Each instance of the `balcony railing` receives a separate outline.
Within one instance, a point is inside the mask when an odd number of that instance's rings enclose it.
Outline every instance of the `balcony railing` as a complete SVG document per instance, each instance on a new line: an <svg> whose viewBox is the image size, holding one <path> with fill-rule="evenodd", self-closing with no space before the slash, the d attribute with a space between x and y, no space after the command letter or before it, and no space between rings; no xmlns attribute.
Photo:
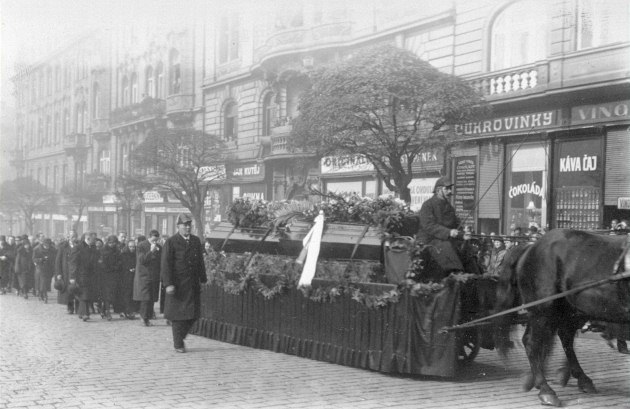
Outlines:
<svg viewBox="0 0 630 409"><path fill-rule="evenodd" d="M163 116L165 112L165 101L163 100L149 97L138 103L115 109L110 113L110 126L117 126L140 121L147 119L151 119Z"/></svg>
<svg viewBox="0 0 630 409"><path fill-rule="evenodd" d="M86 134L82 133L72 133L74 134L69 134L64 137L63 144L64 149L68 155L73 156L83 153L87 153L88 147Z"/></svg>
<svg viewBox="0 0 630 409"><path fill-rule="evenodd" d="M269 36L263 45L254 51L254 62L260 62L269 56L279 52L301 50L311 47L317 47L349 40L352 33L352 23L347 21L330 23L307 28L303 27L279 31Z"/></svg>
<svg viewBox="0 0 630 409"><path fill-rule="evenodd" d="M173 95L169 95L166 100L166 114L191 110L193 107L193 95L175 94Z"/></svg>
<svg viewBox="0 0 630 409"><path fill-rule="evenodd" d="M287 137L285 136L272 136L271 141L271 155L287 154L289 152L287 144Z"/></svg>
<svg viewBox="0 0 630 409"><path fill-rule="evenodd" d="M512 70L492 73L474 78L469 81L474 88L481 92L484 97L497 98L515 96L519 94L542 91L547 87L548 79L548 65L546 63Z"/></svg>

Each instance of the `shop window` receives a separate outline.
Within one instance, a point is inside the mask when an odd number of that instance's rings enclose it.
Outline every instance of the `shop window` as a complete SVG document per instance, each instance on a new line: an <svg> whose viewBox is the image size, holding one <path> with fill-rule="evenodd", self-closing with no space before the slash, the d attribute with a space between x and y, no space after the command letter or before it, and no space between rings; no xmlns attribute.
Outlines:
<svg viewBox="0 0 630 409"><path fill-rule="evenodd" d="M177 50L171 50L169 61L169 68L170 86L169 90L170 94L179 94L181 91L181 72L180 55Z"/></svg>
<svg viewBox="0 0 630 409"><path fill-rule="evenodd" d="M238 105L234 102L230 102L225 106L224 115L224 138L228 141L232 140L236 140L238 133Z"/></svg>
<svg viewBox="0 0 630 409"><path fill-rule="evenodd" d="M155 81L153 67L149 65L146 69L146 73L145 76L146 80L145 89L145 94L150 97L153 98L155 97Z"/></svg>
<svg viewBox="0 0 630 409"><path fill-rule="evenodd" d="M577 48L582 49L601 46L613 43L630 41L630 31L628 28L630 24L630 3L626 0L579 0L578 5L577 28Z"/></svg>
<svg viewBox="0 0 630 409"><path fill-rule="evenodd" d="M509 146L507 152L511 160L507 176L506 221L505 226L507 234L516 227L520 227L524 232L532 225L538 228L547 226L547 188L546 184L547 176L547 159L546 148L539 146Z"/></svg>
<svg viewBox="0 0 630 409"><path fill-rule="evenodd" d="M529 64L546 58L548 53L549 18L550 12L548 2L536 0L524 0L509 5L496 17L491 30L491 54L490 69L494 71Z"/></svg>

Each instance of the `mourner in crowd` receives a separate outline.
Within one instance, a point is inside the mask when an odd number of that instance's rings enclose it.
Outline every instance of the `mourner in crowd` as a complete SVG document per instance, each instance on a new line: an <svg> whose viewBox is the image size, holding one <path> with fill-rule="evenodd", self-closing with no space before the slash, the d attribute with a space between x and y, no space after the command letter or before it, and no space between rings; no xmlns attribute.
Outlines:
<svg viewBox="0 0 630 409"><path fill-rule="evenodd" d="M100 308L101 317L110 321L112 320L111 311L122 276L122 261L118 238L114 235L109 235L106 240L106 243L101 250L100 267L100 280L101 310Z"/></svg>
<svg viewBox="0 0 630 409"><path fill-rule="evenodd" d="M25 297L23 298L28 299L28 294L34 283L34 266L32 258L33 254L31 243L27 235L23 235L21 238L21 244L18 248L16 253L15 270L16 276L17 274L20 292Z"/></svg>
<svg viewBox="0 0 630 409"><path fill-rule="evenodd" d="M121 251L121 252L125 250L127 246L128 240L127 232L126 231L122 231L118 233L119 248Z"/></svg>
<svg viewBox="0 0 630 409"><path fill-rule="evenodd" d="M137 304L133 299L134 279L136 270L137 254L137 248L136 241L130 238L127 242L125 249L121 251L122 265L122 273L120 281L120 288L119 295L117 302L119 304L115 309L115 311L119 312L121 318L131 319L135 319L135 315L138 311Z"/></svg>
<svg viewBox="0 0 630 409"><path fill-rule="evenodd" d="M69 260L70 278L70 284L76 284L77 288L76 295L79 301L79 308L78 312L79 318L84 321L88 321L90 317L90 312L89 305L92 301L97 291L95 281L97 264L99 256L98 251L95 244L96 240L96 232L88 232L83 235L81 240L71 251Z"/></svg>
<svg viewBox="0 0 630 409"><path fill-rule="evenodd" d="M7 291L11 293L11 286L12 276L11 269L13 262L13 257L12 250L6 239L5 235L0 235L0 293L5 295Z"/></svg>
<svg viewBox="0 0 630 409"><path fill-rule="evenodd" d="M46 303L48 300L48 294L51 290L51 280L54 274L56 254L56 250L53 246L52 240L49 238L44 238L33 250L33 262L35 265L35 282L38 287L37 288L39 299Z"/></svg>
<svg viewBox="0 0 630 409"><path fill-rule="evenodd" d="M436 272L434 277L429 277L435 281L438 281L455 271L465 271L478 274L479 270L475 262L466 258L461 259L462 254L458 254L459 240L469 239L471 235L466 235L459 230L460 222L450 201L453 194L453 182L447 177L441 177L436 182L433 196L422 204L419 215L420 229L417 236L424 243L430 246L430 255L442 271Z"/></svg>
<svg viewBox="0 0 630 409"><path fill-rule="evenodd" d="M486 270L489 275L495 276L499 276L502 263L503 263L506 252L506 248L503 239L500 237L492 237L496 234L491 233L490 237L492 241L493 247L491 251Z"/></svg>
<svg viewBox="0 0 630 409"><path fill-rule="evenodd" d="M171 321L174 347L176 352L185 353L184 340L194 323L200 316L200 302L201 284L207 282L207 278L203 258L203 249L199 238L191 234L192 219L188 215L179 214L177 220L178 233L172 236L166 241L162 250L161 265L161 278L166 291L165 308L165 318Z"/></svg>
<svg viewBox="0 0 630 409"><path fill-rule="evenodd" d="M140 315L145 326L152 326L150 320L155 317L154 308L154 303L158 301L159 297L160 281L160 268L162 252L162 247L159 243L159 239L160 233L156 230L151 230L148 240L140 242L137 249L137 258L133 290L133 299L140 302Z"/></svg>
<svg viewBox="0 0 630 409"><path fill-rule="evenodd" d="M58 291L57 303L59 304L66 305L68 315L69 314L74 314L78 309L78 302L69 290L70 275L69 260L71 251L77 244L77 235L76 231L72 230L67 234L67 240L62 241L59 245L57 252L55 264L55 272L57 280L61 280L63 283L61 290Z"/></svg>

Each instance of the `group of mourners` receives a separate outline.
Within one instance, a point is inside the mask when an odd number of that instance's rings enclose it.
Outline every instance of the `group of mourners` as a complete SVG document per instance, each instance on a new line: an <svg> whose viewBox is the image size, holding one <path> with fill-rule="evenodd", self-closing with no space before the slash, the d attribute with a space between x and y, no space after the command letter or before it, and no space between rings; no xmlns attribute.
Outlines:
<svg viewBox="0 0 630 409"><path fill-rule="evenodd" d="M0 236L0 294L13 293L28 299L30 294L47 304L52 285L58 291L56 303L66 305L68 314L76 314L86 322L92 314L99 314L103 319L112 320L112 312L124 319L135 319L139 313L144 325L149 326L155 317L154 303L160 300L160 233L153 229L147 238L143 236L128 240L125 232L108 236L103 240L94 233L85 233L80 239L76 232L71 230L65 238L55 242L40 233L33 239L27 235L15 236ZM160 312L164 312L162 300Z"/></svg>

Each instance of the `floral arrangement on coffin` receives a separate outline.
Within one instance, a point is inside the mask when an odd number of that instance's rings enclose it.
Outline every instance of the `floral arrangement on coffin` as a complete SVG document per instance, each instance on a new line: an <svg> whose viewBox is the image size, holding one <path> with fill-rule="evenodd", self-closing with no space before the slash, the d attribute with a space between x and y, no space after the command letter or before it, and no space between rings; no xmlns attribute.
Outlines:
<svg viewBox="0 0 630 409"><path fill-rule="evenodd" d="M404 230L405 221L415 217L407 203L392 196L383 195L375 199L357 196L355 195L347 197L331 194L326 194L326 200L319 203L287 201L281 202L269 202L262 200L254 200L247 198L235 199L228 210L228 220L235 226L243 229L278 226L285 224L292 218L297 218L311 223L321 210L327 222L332 223L348 223L366 225L378 228L383 235L396 233Z"/></svg>

